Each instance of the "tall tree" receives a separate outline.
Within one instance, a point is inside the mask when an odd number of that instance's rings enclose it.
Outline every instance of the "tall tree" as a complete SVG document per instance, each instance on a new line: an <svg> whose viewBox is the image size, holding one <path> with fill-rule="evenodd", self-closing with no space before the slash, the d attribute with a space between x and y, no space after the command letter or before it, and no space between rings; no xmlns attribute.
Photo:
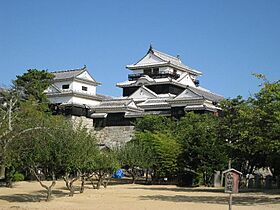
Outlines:
<svg viewBox="0 0 280 210"><path fill-rule="evenodd" d="M132 183L135 183L136 180L139 175L140 172L144 170L146 171L146 173L152 168L155 163L154 159L154 155L151 149L140 142L135 140L129 142L121 148L118 150L118 154L120 162L122 167L125 168L132 178Z"/></svg>
<svg viewBox="0 0 280 210"><path fill-rule="evenodd" d="M83 178L88 162L94 159L98 151L96 140L94 136L88 132L86 128L80 125L73 129L69 129L64 132L59 139L60 155L61 155L60 159L62 160L62 168L63 178L66 184L67 189L70 191L69 196L74 196L74 188L73 184L81 177L83 182ZM80 192L84 192L84 182L82 184Z"/></svg>
<svg viewBox="0 0 280 210"><path fill-rule="evenodd" d="M168 131L172 131L175 125L174 121L172 121L172 119L162 116L158 115L145 115L144 117L136 120L135 127L136 131L141 131L139 132L148 131L154 132L159 131L163 131L167 132Z"/></svg>
<svg viewBox="0 0 280 210"><path fill-rule="evenodd" d="M214 171L222 170L226 167L227 157L225 151L225 145L223 140L219 138L217 130L218 128L218 118L214 116L209 114L205 114L199 115L191 112L186 114L178 123L176 134L179 141L182 146L182 154L180 155L179 162L180 168L181 170L194 171L195 173L203 175L203 181L202 179L204 185L211 185Z"/></svg>
<svg viewBox="0 0 280 210"><path fill-rule="evenodd" d="M96 189L100 189L101 185L102 185L106 188L110 178L113 174L120 166L117 155L116 151L112 150L107 150L102 151L97 152L95 155L94 159L87 163L87 167L89 171L91 171L94 176L97 177L97 182Z"/></svg>
<svg viewBox="0 0 280 210"><path fill-rule="evenodd" d="M27 98L32 97L37 101L40 103L45 102L47 102L47 98L44 92L52 83L52 81L54 77L54 75L50 73L45 70L30 69L26 71L28 72L22 75L18 75L16 80L14 80L14 84L16 89L22 90L25 94Z"/></svg>
<svg viewBox="0 0 280 210"><path fill-rule="evenodd" d="M39 127L40 127L40 132L33 130L27 133L24 133L17 138L11 145L10 151L12 151L14 155L18 155L15 159L20 162L22 167L31 172L43 188L45 188L47 193L47 201L51 199L52 190L56 183L56 179L61 173L64 161L62 158L63 156L63 152L62 148L66 147L63 141L66 138L59 138L65 135L66 137L68 129L72 129L68 124L65 119L59 116L52 116L47 113L39 111L32 109L33 104L26 104L23 110L24 110L25 122L30 124L32 123ZM42 175L48 179L52 180L51 184L48 187L42 180Z"/></svg>
<svg viewBox="0 0 280 210"><path fill-rule="evenodd" d="M140 132L136 134L136 141L138 141L150 150L153 155L154 160L152 165L153 173L152 180L160 180L164 178L171 178L175 177L178 170L178 166L177 161L179 154L180 156L181 149L180 145L177 141L176 137L172 133L166 132L159 132L143 131L145 132Z"/></svg>
<svg viewBox="0 0 280 210"><path fill-rule="evenodd" d="M264 151L265 155L267 155L266 164L272 168L274 175L280 176L280 140L279 142L280 136L280 80L273 82L268 81L265 76L260 74L256 74L255 76L263 81L260 91L254 95L254 97L250 98L249 101L253 108L256 116L254 129L259 129L259 133L258 133L261 145L260 149ZM280 186L280 181L278 182L279 186Z"/></svg>
<svg viewBox="0 0 280 210"><path fill-rule="evenodd" d="M222 105L223 111L223 115L220 119L220 124L219 128L221 137L228 140L230 155L233 160L233 165L245 174L251 174L255 168L270 167L273 169L274 175L280 174L279 167L280 162L279 157L280 109L280 81L270 82L262 75L255 75L259 78L263 80L260 91L246 100L244 100L240 97L225 101Z"/></svg>

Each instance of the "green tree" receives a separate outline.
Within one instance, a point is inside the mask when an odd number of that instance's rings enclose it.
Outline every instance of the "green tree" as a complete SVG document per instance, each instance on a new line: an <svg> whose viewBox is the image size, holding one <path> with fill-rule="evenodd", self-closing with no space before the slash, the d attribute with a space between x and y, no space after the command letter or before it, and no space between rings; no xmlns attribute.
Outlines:
<svg viewBox="0 0 280 210"><path fill-rule="evenodd" d="M61 155L60 159L63 160L62 163L63 178L66 184L67 189L70 191L69 196L74 196L74 188L73 184L81 177L82 181L80 192L82 193L84 190L84 179L83 175L86 170L87 163L91 160L93 160L98 152L98 150L95 137L89 133L87 129L81 125L79 125L74 129L70 128L63 132L59 139L60 155Z"/></svg>
<svg viewBox="0 0 280 210"><path fill-rule="evenodd" d="M81 151L81 146L79 140L78 142L77 133L81 134L81 132L74 131L71 123L62 116L53 116L46 112L36 109L36 103L33 101L27 101L21 105L21 111L19 117L22 129L26 127L30 127L30 123L41 131L39 133L38 130L32 129L28 132L20 133L10 146L9 151L11 151L14 160L21 164L21 167L30 171L40 184L47 192L47 200L51 199L52 190L56 183L56 179L71 169L77 166L79 155L83 157L83 153L76 154ZM48 187L42 180L42 176L53 181ZM84 142L82 137L80 142ZM70 196L72 192L70 187Z"/></svg>
<svg viewBox="0 0 280 210"><path fill-rule="evenodd" d="M24 168L32 173L43 188L47 189L47 196L46 200L48 201L51 199L52 189L56 183L56 179L60 173L63 163L61 152L61 142L59 137L64 133L67 128L63 118L44 115L43 113L39 113L43 115L40 122L41 126L45 128L38 132L31 131L26 135L21 135L13 145L14 147L10 150L19 154L18 159L21 163ZM42 176L52 180L52 182L50 186L45 185L42 180ZM37 116L33 116L33 123L37 121Z"/></svg>
<svg viewBox="0 0 280 210"><path fill-rule="evenodd" d="M268 81L265 76L260 74L256 74L255 76L263 81L260 91L254 95L254 97L248 99L253 109L256 116L254 120L254 129L258 129L259 131L258 135L260 140L259 148L265 152L263 153L267 156L265 166L270 166L273 171L274 175L279 176L280 174L280 167L279 169L280 161L280 107L280 80L273 82ZM280 181L278 184L280 185Z"/></svg>
<svg viewBox="0 0 280 210"><path fill-rule="evenodd" d="M26 71L28 72L22 75L18 75L16 80L13 81L15 88L19 90L22 90L26 96L26 98L33 97L37 102L42 103L47 102L47 98L44 92L52 83L52 81L54 77L54 75L50 73L45 70L30 69Z"/></svg>
<svg viewBox="0 0 280 210"><path fill-rule="evenodd" d="M39 108L42 110L46 110L47 104L42 103L47 101L45 94L43 92L51 83L53 75L45 71L40 71L33 69L24 74L21 76L17 76L17 78L14 82L14 89L0 89L0 169L1 167L0 177L4 177L4 173L6 168L6 175L7 185L11 187L11 181L12 173L14 170L11 164L13 162L8 163L6 160L7 149L14 139L21 135L21 134L30 132L32 130L36 130L41 128L35 126L31 123L27 123L28 127L22 122L26 120L25 116L20 117L21 108L20 104L23 103L23 98L27 98L31 97L41 103L37 108Z"/></svg>
<svg viewBox="0 0 280 210"><path fill-rule="evenodd" d="M164 132L172 131L175 125L173 121L169 118L163 116L157 115L145 115L144 117L136 120L135 125L135 130L140 132L147 131L155 132L158 131L166 131Z"/></svg>
<svg viewBox="0 0 280 210"><path fill-rule="evenodd" d="M132 183L136 183L135 182L141 171L146 170L146 174L148 172L150 168L154 165L154 156L151 149L142 143L138 141L134 140L134 141L129 142L121 148L118 151L118 155L121 166L126 169L129 174L131 175L132 179Z"/></svg>
<svg viewBox="0 0 280 210"><path fill-rule="evenodd" d="M25 109L27 104L31 104L35 101L22 102L18 92L12 89L8 89L0 91L0 115L1 119L0 124L0 164L2 169L2 173L6 168L6 175L7 186L11 186L11 181L13 176L13 172L15 172L13 168L14 167L10 158L7 157L9 152L9 147L17 138L23 134L28 133L32 131L42 129L42 127L35 125L37 124L29 120L29 115L24 115L26 114ZM34 114L37 113L38 106L33 106L29 113L32 113L34 110Z"/></svg>
<svg viewBox="0 0 280 210"><path fill-rule="evenodd" d="M219 138L217 130L218 128L218 118L212 115L208 114L203 114L199 115L191 112L186 114L178 123L176 133L177 137L179 141L182 146L182 152L179 159L179 163L181 172L193 171L198 174L203 174L203 181L202 179L204 185L211 185L213 177L214 171L218 171L224 169L227 161L227 157L225 151L225 145L223 140Z"/></svg>
<svg viewBox="0 0 280 210"><path fill-rule="evenodd" d="M260 143L259 134L260 128L255 126L257 115L253 108L248 101L239 96L239 97L229 100L223 102L222 104L223 114L220 119L219 134L221 139L223 139L227 144L227 149L229 156L232 160L233 166L244 173L244 174L251 173L257 164L261 165L265 160L262 151L259 147L259 141Z"/></svg>
<svg viewBox="0 0 280 210"><path fill-rule="evenodd" d="M150 149L152 154L154 158L154 163L152 167L153 173L152 180L160 180L164 178L173 178L177 171L178 171L178 167L177 160L180 154L181 150L180 145L175 137L175 136L171 134L173 133L144 131L145 132L140 132L136 134L136 140L145 145L145 147Z"/></svg>
<svg viewBox="0 0 280 210"><path fill-rule="evenodd" d="M5 170L8 165L7 154L7 148L12 140L12 134L14 134L14 121L16 114L15 114L17 106L18 99L17 95L12 92L11 90L7 89L0 89L0 170L0 179L5 178ZM11 182L9 181L6 183L11 186ZM11 181L11 178L7 179Z"/></svg>
<svg viewBox="0 0 280 210"><path fill-rule="evenodd" d="M245 174L251 174L254 169L264 167L272 167L275 176L280 173L279 168L280 161L279 157L280 109L280 85L279 81L274 82L270 82L262 75L255 75L259 78L263 80L260 91L246 100L244 100L240 97L230 100L224 101L222 105L223 111L223 115L220 119L220 134L223 139L228 139L229 145L230 156L233 160L233 165Z"/></svg>
<svg viewBox="0 0 280 210"><path fill-rule="evenodd" d="M102 185L106 188L109 181L113 173L119 168L120 168L120 165L118 160L116 151L112 150L107 150L109 151L100 151L96 153L94 159L92 159L90 163L89 161L87 167L92 174L93 175L97 177L97 184L96 189L100 189L101 185Z"/></svg>

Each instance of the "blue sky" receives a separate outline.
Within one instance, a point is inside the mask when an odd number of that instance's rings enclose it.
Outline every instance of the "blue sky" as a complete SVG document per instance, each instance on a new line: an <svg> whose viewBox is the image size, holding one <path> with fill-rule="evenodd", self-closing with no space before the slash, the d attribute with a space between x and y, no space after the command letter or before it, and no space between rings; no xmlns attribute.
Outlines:
<svg viewBox="0 0 280 210"><path fill-rule="evenodd" d="M104 0L100 1L88 0L50 0L46 1L28 0L0 0L0 86L9 85L12 79L31 68L54 70L79 68L86 64L93 77L103 85L98 88L98 93L115 96L121 95L121 88L114 87L116 83L126 80L129 72L124 66L135 62L145 54L151 42L154 48L173 55L179 54L185 64L203 72L200 78L200 85L230 98L240 95L246 97L258 90L259 81L252 76L253 72L265 74L270 80L274 81L280 79L280 0L192 0L143 0L139 1L125 0Z"/></svg>

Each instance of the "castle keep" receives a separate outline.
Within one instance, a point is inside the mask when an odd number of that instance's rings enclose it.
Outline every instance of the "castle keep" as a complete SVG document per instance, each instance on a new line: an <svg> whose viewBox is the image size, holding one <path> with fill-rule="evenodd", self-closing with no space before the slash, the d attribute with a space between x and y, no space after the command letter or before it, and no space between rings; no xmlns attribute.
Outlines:
<svg viewBox="0 0 280 210"><path fill-rule="evenodd" d="M148 114L161 115L170 117L179 118L187 112L192 111L200 113L212 112L217 115L220 111L219 102L224 98L200 86L198 78L202 73L185 65L178 56L175 57L164 53L150 47L147 53L140 60L133 64L125 66L132 72L128 76L127 81L117 83L117 87L123 88L123 96L116 98L101 95L96 93L96 87L101 84L91 76L86 67L79 69L52 72L55 76L53 85L46 90L47 95L51 103L51 107L54 113L70 116L74 120L82 120L85 125L96 134L99 141L107 146L111 146L121 144L130 140L133 135L133 123L136 119Z"/></svg>

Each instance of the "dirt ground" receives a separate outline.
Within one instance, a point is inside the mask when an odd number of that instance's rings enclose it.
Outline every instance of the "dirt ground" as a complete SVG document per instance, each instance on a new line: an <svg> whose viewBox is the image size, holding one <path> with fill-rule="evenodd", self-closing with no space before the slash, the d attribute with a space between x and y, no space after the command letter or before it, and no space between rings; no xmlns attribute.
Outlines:
<svg viewBox="0 0 280 210"><path fill-rule="evenodd" d="M45 190L36 182L19 182L15 184L14 188L10 189L2 187L0 189L0 210L42 210L46 209L57 210L137 210L159 209L162 210L181 209L196 210L200 209L207 210L228 210L228 195L223 193L222 189L210 188L182 188L171 185L139 185L135 184L109 185L106 189L102 188L99 190L94 189L89 185L86 186L85 192L81 195L77 190L74 197L69 197L63 181L58 181L55 187L53 194L54 199L49 202L44 201L45 197ZM247 193L234 194L233 201L233 210L280 210L280 194L271 192L269 193Z"/></svg>

